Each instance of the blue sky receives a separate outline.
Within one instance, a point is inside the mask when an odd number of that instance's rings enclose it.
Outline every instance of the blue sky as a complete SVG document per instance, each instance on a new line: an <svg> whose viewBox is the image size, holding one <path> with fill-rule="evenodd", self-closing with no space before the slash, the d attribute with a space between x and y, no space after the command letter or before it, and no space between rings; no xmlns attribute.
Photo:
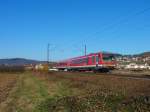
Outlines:
<svg viewBox="0 0 150 112"><path fill-rule="evenodd" d="M46 49L47 43L50 43L50 60L59 60L84 54L84 45L87 44L87 53L102 51L107 51L121 53L126 54L130 54L139 53L145 51L150 51L150 0L0 0L0 5L0 58L11 58L18 57L34 59L42 60L46 60Z"/></svg>

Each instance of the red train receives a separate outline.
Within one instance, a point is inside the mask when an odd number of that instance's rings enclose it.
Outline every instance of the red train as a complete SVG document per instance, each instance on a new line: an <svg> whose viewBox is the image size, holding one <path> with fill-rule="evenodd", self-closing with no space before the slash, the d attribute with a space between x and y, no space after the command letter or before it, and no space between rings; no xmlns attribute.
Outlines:
<svg viewBox="0 0 150 112"><path fill-rule="evenodd" d="M116 62L113 54L100 52L98 53L94 53L84 56L77 57L62 61L57 64L57 69L61 70L70 71L77 71L75 70L80 71L109 71L110 69L114 69L116 65Z"/></svg>

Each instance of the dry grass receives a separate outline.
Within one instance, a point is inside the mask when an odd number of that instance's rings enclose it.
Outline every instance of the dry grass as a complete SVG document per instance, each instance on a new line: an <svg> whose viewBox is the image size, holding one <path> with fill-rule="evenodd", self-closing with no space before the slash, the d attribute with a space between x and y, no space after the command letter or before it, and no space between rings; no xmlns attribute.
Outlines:
<svg viewBox="0 0 150 112"><path fill-rule="evenodd" d="M150 80L138 79L129 78L125 77L121 77L111 76L107 74L82 73L76 72L72 73L66 72L60 72L42 73L36 72L34 73L23 73L22 75L2 74L0 76L0 95L8 96L6 97L0 96L1 100L0 107L0 111L5 112L64 112L104 112L102 111L109 112L149 112L150 110L150 96L149 98L150 90ZM5 89L6 88L12 88L10 89Z"/></svg>
<svg viewBox="0 0 150 112"><path fill-rule="evenodd" d="M61 85L71 91L70 94L64 94L63 97L59 97L54 100L55 99L50 99L46 100L46 104L49 104L45 107L44 105L41 105L51 111L61 111L76 112L80 111L91 112L91 111L98 112L98 110L111 112L112 111L141 111L139 112L145 111L149 111L150 109L150 100L149 102L150 98L149 96L150 92L150 81L148 80L138 79L124 78L112 76L103 75L99 75L88 73L80 73L56 72L57 73L43 74L39 74L38 77L45 77L47 80L47 82L52 82L56 84L56 83L61 82ZM44 101L43 104L45 103Z"/></svg>
<svg viewBox="0 0 150 112"><path fill-rule="evenodd" d="M18 77L18 75L16 74L12 74L8 73L10 74L6 73L4 74L0 73L0 103L4 101L6 99L9 94L10 90L12 89L15 84Z"/></svg>

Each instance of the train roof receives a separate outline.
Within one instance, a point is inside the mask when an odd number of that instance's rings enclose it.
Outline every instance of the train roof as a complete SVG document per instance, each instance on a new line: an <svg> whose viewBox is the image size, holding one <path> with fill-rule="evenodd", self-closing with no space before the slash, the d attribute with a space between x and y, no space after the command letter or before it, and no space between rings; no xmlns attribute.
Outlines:
<svg viewBox="0 0 150 112"><path fill-rule="evenodd" d="M73 57L75 58L71 58L64 60L58 62L63 62L72 60L82 58L86 58L88 56L96 55L100 53L101 53L103 52L99 52L95 53L91 53L83 56Z"/></svg>
<svg viewBox="0 0 150 112"><path fill-rule="evenodd" d="M70 61L75 59L86 58L87 56L91 56L96 55L101 53L108 56L112 56L113 54L114 53L104 52L99 52L95 53L91 53L83 56L73 57L75 58L71 58L64 60L58 62L63 62Z"/></svg>

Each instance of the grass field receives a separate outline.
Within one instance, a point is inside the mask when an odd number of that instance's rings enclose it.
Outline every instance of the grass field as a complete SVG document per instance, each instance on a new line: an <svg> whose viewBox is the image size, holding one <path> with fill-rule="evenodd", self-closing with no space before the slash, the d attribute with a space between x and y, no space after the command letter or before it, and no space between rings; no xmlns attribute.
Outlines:
<svg viewBox="0 0 150 112"><path fill-rule="evenodd" d="M108 76L108 74L104 75L97 74L91 73L83 73L75 72L77 73L61 72L41 73L37 72L27 72L23 73L18 73L14 74L6 73L0 73L0 111L3 112L105 112L150 112L150 80L139 79L135 79L123 77Z"/></svg>

